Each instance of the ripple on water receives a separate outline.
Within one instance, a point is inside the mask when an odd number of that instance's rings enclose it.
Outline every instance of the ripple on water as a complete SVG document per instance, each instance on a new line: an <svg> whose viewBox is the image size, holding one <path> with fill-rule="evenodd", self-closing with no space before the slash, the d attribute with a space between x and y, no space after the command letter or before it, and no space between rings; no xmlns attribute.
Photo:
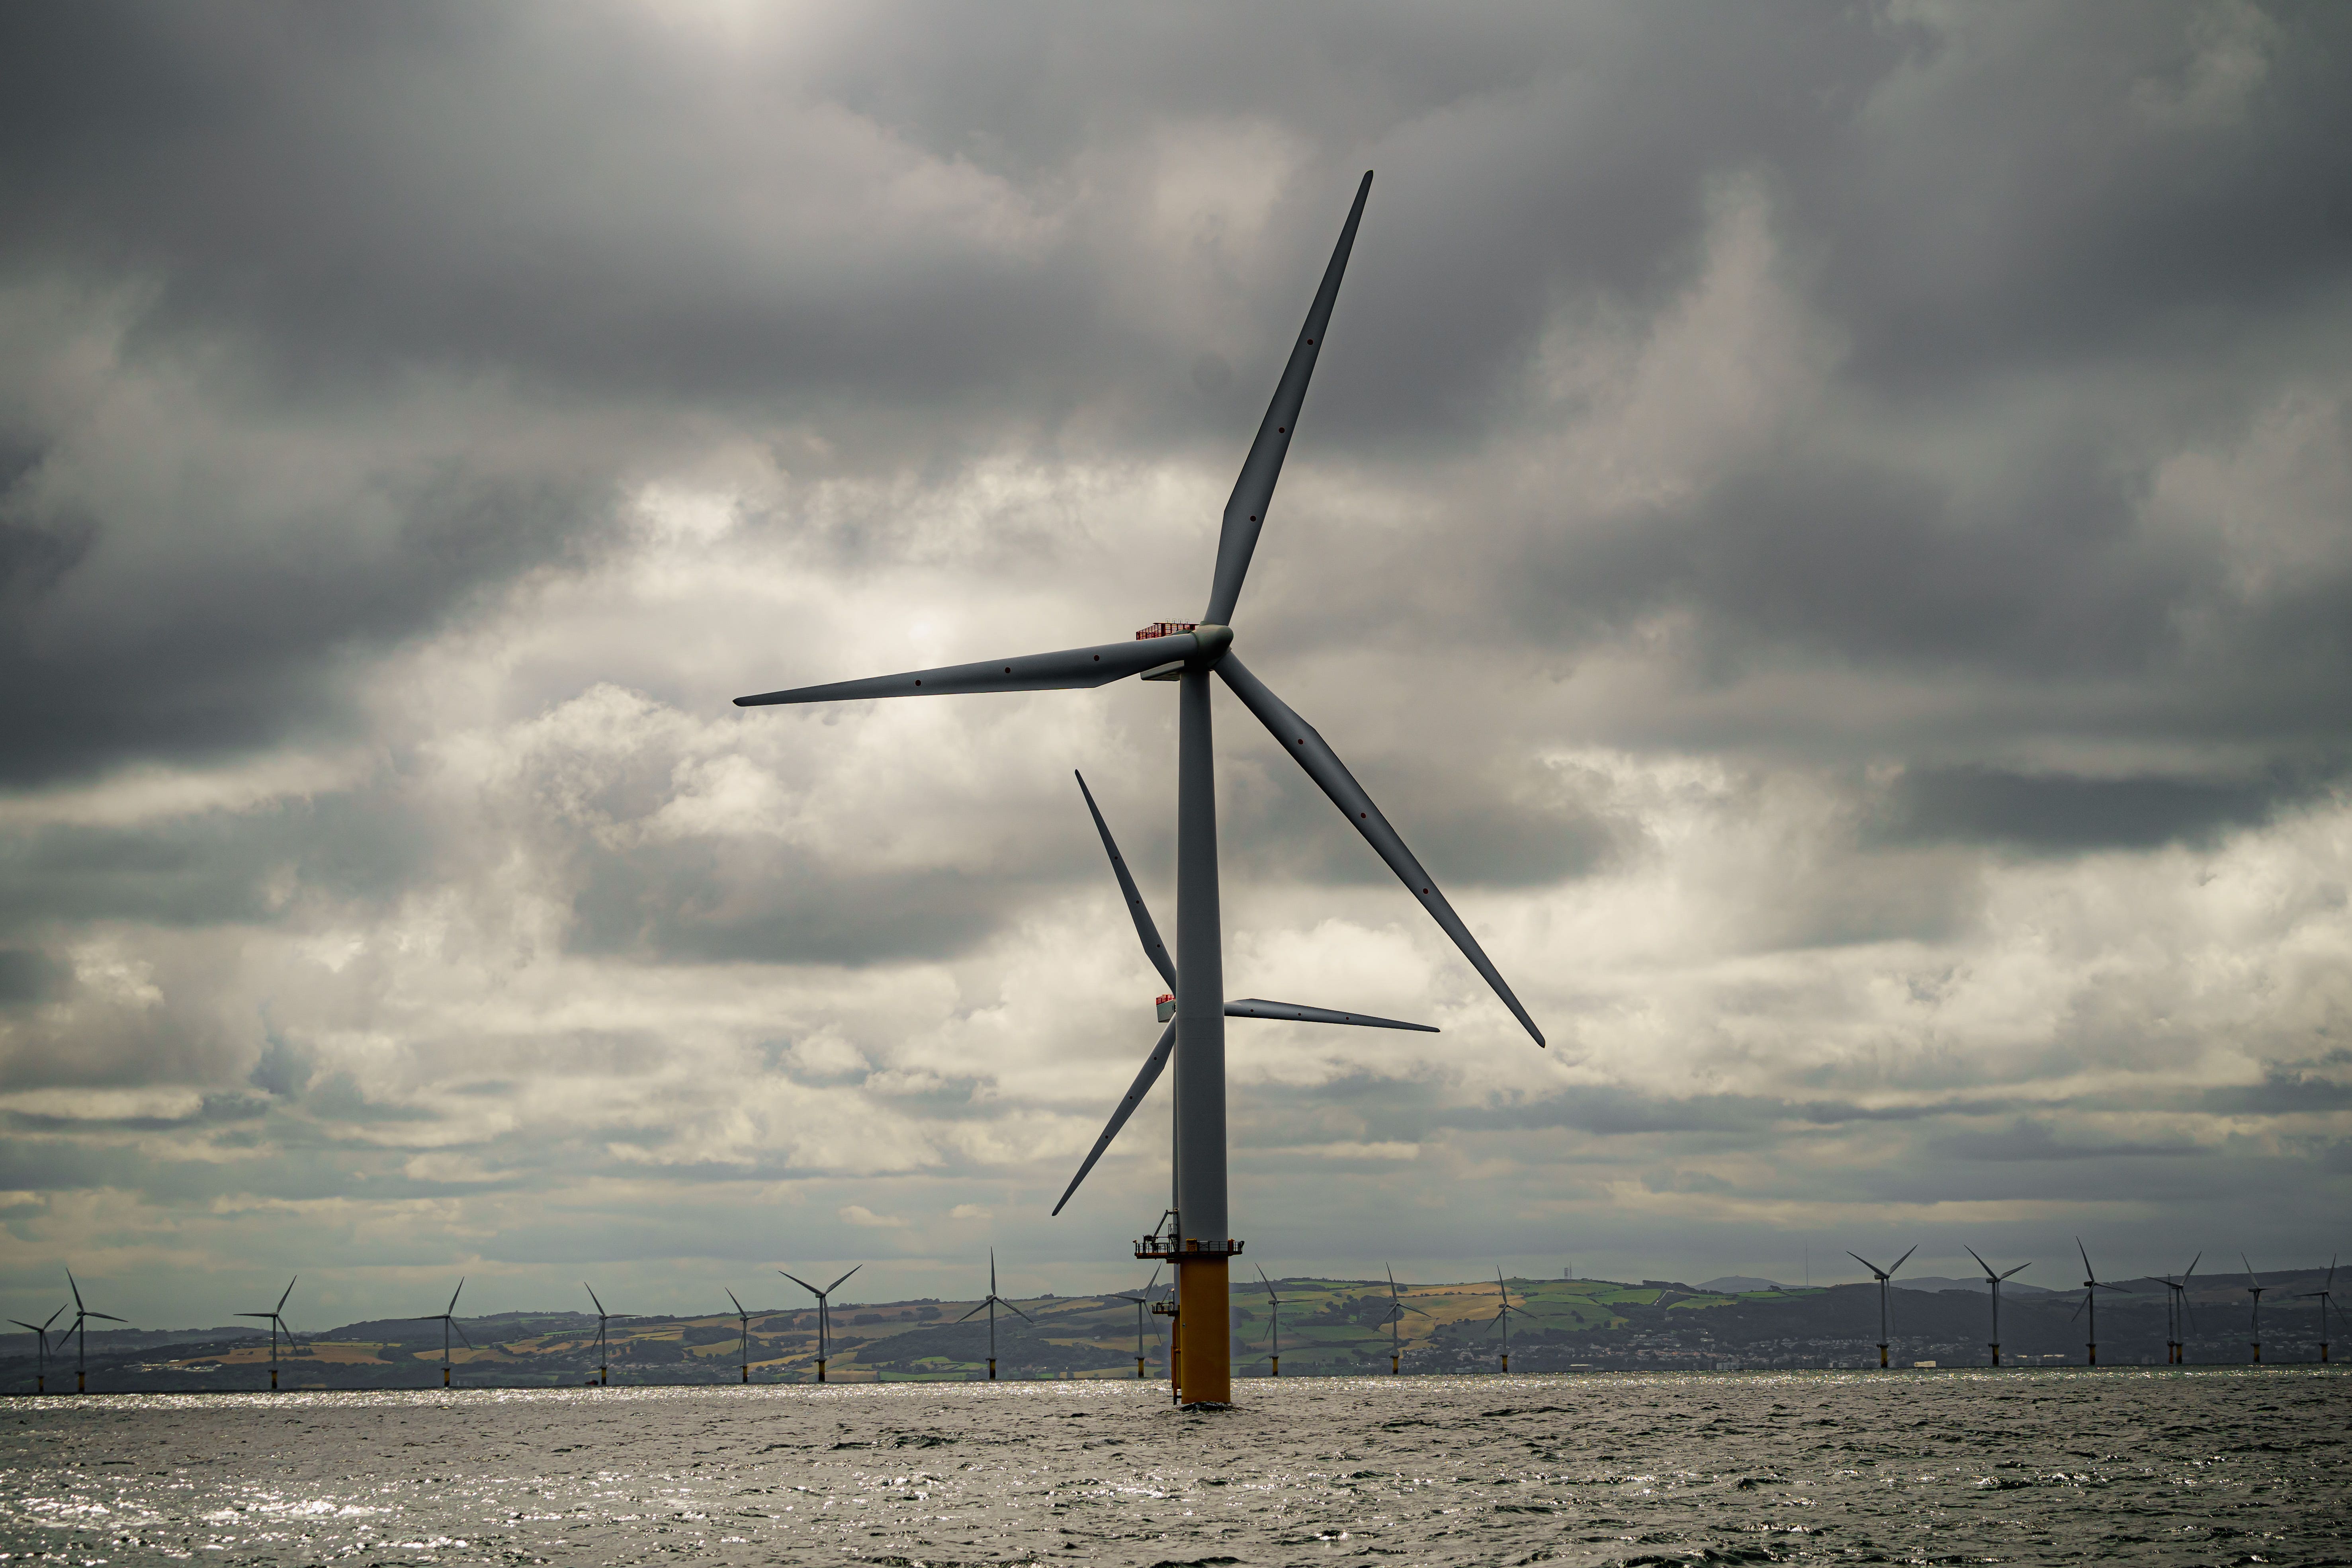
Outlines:
<svg viewBox="0 0 2352 1568"><path fill-rule="evenodd" d="M2341 1374L2268 1369L2176 1373L1663 1374L1255 1382L1226 1414L1173 1411L1157 1384L1083 1383L66 1397L0 1401L8 1436L0 1481L0 1552L53 1560L634 1563L686 1557L728 1563L1244 1564L1396 1558L1432 1563L2032 1562L2081 1555L2150 1564L2340 1558L2348 1447Z"/></svg>

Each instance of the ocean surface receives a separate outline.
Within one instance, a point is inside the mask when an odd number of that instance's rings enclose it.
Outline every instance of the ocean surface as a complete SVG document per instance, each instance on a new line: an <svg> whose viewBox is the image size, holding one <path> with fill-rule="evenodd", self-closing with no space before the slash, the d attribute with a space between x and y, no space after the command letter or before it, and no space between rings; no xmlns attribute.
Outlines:
<svg viewBox="0 0 2352 1568"><path fill-rule="evenodd" d="M11 1563L413 1563L1266 1564L1370 1562L1453 1563L2352 1563L2352 1378L2315 1369L1621 1374L1239 1382L1234 1410L1191 1415L1171 1408L1164 1384L1088 1382L660 1389L12 1398L0 1402L0 1550Z"/></svg>

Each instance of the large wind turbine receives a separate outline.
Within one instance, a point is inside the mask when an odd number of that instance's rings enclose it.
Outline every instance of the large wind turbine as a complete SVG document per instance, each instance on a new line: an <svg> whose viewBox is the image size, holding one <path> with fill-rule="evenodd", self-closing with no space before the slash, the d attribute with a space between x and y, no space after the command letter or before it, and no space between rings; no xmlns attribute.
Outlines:
<svg viewBox="0 0 2352 1568"><path fill-rule="evenodd" d="M2303 1299L2315 1299L2319 1300L2321 1320L2319 1342L2320 1363L2326 1365L2329 1361L2328 1313L2332 1303L2332 1283L2337 1259L2333 1256L2323 1288L2318 1291L2303 1293Z"/></svg>
<svg viewBox="0 0 2352 1568"><path fill-rule="evenodd" d="M1402 1317L1409 1312L1427 1317L1433 1316L1423 1310L1404 1304L1393 1277L1392 1267L1384 1266L1391 1296L1391 1309L1383 1320L1391 1329L1391 1375L1401 1375L1401 1325Z"/></svg>
<svg viewBox="0 0 2352 1568"><path fill-rule="evenodd" d="M2096 1366L2095 1292L2099 1289L2122 1290L2121 1286L2097 1280L2086 1250L2078 1236L2078 1250L2084 1263L2085 1279L2083 1283L2084 1299L2073 1316L2081 1317L2087 1311L2086 1366Z"/></svg>
<svg viewBox="0 0 2352 1568"><path fill-rule="evenodd" d="M1253 673L1233 651L1234 610L1298 416L1369 194L1367 173L1223 514L1209 601L1197 623L1155 622L1129 641L774 691L736 699L743 706L1005 691L1090 689L1135 675L1178 685L1178 927L1175 1028L1176 1213L1167 1237L1138 1244L1136 1256L1164 1258L1178 1267L1185 1402L1221 1405L1230 1399L1229 1261L1241 1251L1228 1211L1223 994L1210 679L1220 679L1341 810L1540 1046L1542 1035L1431 877L1323 738Z"/></svg>
<svg viewBox="0 0 2352 1568"><path fill-rule="evenodd" d="M606 1326L609 1315L602 1307L600 1299L586 1282L583 1281L583 1289L590 1294L598 1321L597 1334L599 1385L604 1386L609 1384L606 1348Z"/></svg>
<svg viewBox="0 0 2352 1568"><path fill-rule="evenodd" d="M862 1268L862 1263L856 1266L821 1290L784 1270L777 1269L780 1274L810 1291L816 1299L818 1305L818 1354L816 1360L817 1383L826 1382L826 1363L829 1354L829 1294Z"/></svg>
<svg viewBox="0 0 2352 1568"><path fill-rule="evenodd" d="M995 1309L1000 1306L1022 1318L1024 1321L1034 1323L1021 1309L998 1296L996 1268L992 1247L990 1250L990 1290L984 1300L957 1321L961 1323L986 1310L988 1316L989 1346L987 1376L989 1381L997 1381L997 1362L995 1336Z"/></svg>
<svg viewBox="0 0 2352 1568"><path fill-rule="evenodd" d="M2004 1272L1997 1272L1970 1248L1967 1248L1983 1270L1990 1286L1991 1303L1991 1321L1992 1335L1990 1344L1991 1366L1998 1367L2000 1363L1999 1316L2001 1284L2011 1277L2030 1266L2030 1262L2019 1265Z"/></svg>
<svg viewBox="0 0 2352 1568"><path fill-rule="evenodd" d="M18 1320L8 1321L37 1334L37 1394L46 1394L46 1359L49 1351L47 1337L50 1326L67 1309L61 1305L42 1324L37 1325ZM2325 1311L2323 1307L2323 1342L2325 1337L2324 1321ZM2323 1361L2325 1356L2323 1344Z"/></svg>
<svg viewBox="0 0 2352 1568"><path fill-rule="evenodd" d="M1890 1295L1892 1277L1916 1250L1916 1245L1885 1270L1849 1250L1848 1255L1863 1264L1872 1273L1879 1287L1882 1339L1877 1344L1881 1356L1880 1366L1883 1371L1890 1366L1889 1352L1891 1342L1890 1321Z"/></svg>
<svg viewBox="0 0 2352 1568"><path fill-rule="evenodd" d="M445 1388L451 1386L451 1372L449 1335L454 1328L459 1340L471 1349L470 1342L453 1313L466 1279L462 1277L444 1314L425 1315L410 1321L440 1321L444 1329L443 1360L441 1364Z"/></svg>
<svg viewBox="0 0 2352 1568"><path fill-rule="evenodd" d="M271 1391L278 1391L279 1377L278 1344L281 1330L289 1344L299 1344L289 1326L286 1325L282 1317L282 1310L299 1279L299 1275L289 1279L289 1285L273 1309L259 1312L239 1312L232 1315L266 1320L270 1323L271 1343L269 1370Z"/></svg>
<svg viewBox="0 0 2352 1568"><path fill-rule="evenodd" d="M2186 1333L2192 1321L2187 1292L2197 1263L2201 1260L2201 1249L2178 1283L2168 1277L2161 1281L2168 1289L2168 1330L2170 1336L2168 1344L2169 1364L2185 1364Z"/></svg>
<svg viewBox="0 0 2352 1568"><path fill-rule="evenodd" d="M2259 1280L2245 1255L2242 1251L2242 1262L2245 1267L2249 1285L2244 1288L2252 1300L2250 1327L2250 1344L2252 1364L2261 1364L2260 1299L2268 1288Z"/></svg>
<svg viewBox="0 0 2352 1568"><path fill-rule="evenodd" d="M78 1284L68 1269L68 1281L73 1299L75 1317L66 1332L75 1335L77 1346L77 1393L86 1393L86 1321L94 1319L121 1323L125 1321L112 1315L91 1311L87 1309L80 1297Z"/></svg>
<svg viewBox="0 0 2352 1568"><path fill-rule="evenodd" d="M1257 1269L1270 1303L1270 1331L1269 1343L1270 1376L1279 1378L1279 1318L1280 1298L1261 1267Z"/></svg>

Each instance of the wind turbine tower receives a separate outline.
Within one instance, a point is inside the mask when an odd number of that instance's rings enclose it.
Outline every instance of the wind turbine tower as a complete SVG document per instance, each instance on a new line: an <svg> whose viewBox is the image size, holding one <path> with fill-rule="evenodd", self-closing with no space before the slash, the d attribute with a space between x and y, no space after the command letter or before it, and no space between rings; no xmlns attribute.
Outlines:
<svg viewBox="0 0 2352 1568"><path fill-rule="evenodd" d="M2242 1251L2242 1262L2245 1267L2249 1284L2245 1289L2251 1299L2250 1343L2252 1364L2261 1364L2260 1299L2263 1292L2269 1288L2262 1284L2251 1267L2250 1261Z"/></svg>
<svg viewBox="0 0 2352 1568"><path fill-rule="evenodd" d="M1401 1292L1393 1278L1392 1267L1385 1266L1391 1296L1391 1310L1382 1319L1391 1330L1391 1376L1401 1375L1401 1325L1402 1317L1409 1312L1427 1317L1432 1315L1420 1309L1407 1305L1402 1301Z"/></svg>
<svg viewBox="0 0 2352 1568"><path fill-rule="evenodd" d="M68 1310L62 1305L41 1324L37 1325L19 1320L8 1321L35 1333L37 1338L37 1394L46 1394L46 1360L49 1351L47 1337L50 1326Z"/></svg>
<svg viewBox="0 0 2352 1568"><path fill-rule="evenodd" d="M2329 1337L2328 1314L2332 1300L2332 1281L2337 1260L2332 1256L2329 1268L2322 1289L2313 1292L2303 1293L2303 1299L2316 1299L2320 1303L2320 1317L2319 1360L2322 1364L2329 1363Z"/></svg>
<svg viewBox="0 0 2352 1568"><path fill-rule="evenodd" d="M279 1386L278 1340L281 1330L289 1344L297 1343L291 1329L283 1322L282 1310L299 1276L292 1278L275 1308L262 1312L240 1312L232 1315L267 1320L270 1324L271 1342L269 1372L271 1392L277 1392Z"/></svg>
<svg viewBox="0 0 2352 1568"><path fill-rule="evenodd" d="M1884 1270L1851 1251L1847 1254L1863 1264L1873 1275L1879 1287L1881 1326L1881 1339L1876 1347L1880 1352L1880 1368L1885 1370L1889 1368L1891 1338L1890 1296L1892 1277L1916 1250L1916 1243L1889 1268Z"/></svg>
<svg viewBox="0 0 2352 1568"><path fill-rule="evenodd" d="M1260 1267L1261 1281L1270 1300L1270 1376L1279 1378L1279 1316L1280 1298Z"/></svg>
<svg viewBox="0 0 2352 1568"><path fill-rule="evenodd" d="M601 1387L609 1384L607 1359L606 1325L609 1317L593 1290L586 1282L583 1281L583 1288L590 1295L597 1317L598 1383Z"/></svg>
<svg viewBox="0 0 2352 1568"><path fill-rule="evenodd" d="M2085 1279L2083 1284L2085 1297L2074 1316L2081 1317L2087 1313L2086 1366L2096 1366L2095 1292L2100 1289L2119 1290L2123 1288L2110 1283L2098 1281L2082 1242L2078 1236L2078 1250L2084 1263Z"/></svg>
<svg viewBox="0 0 2352 1568"><path fill-rule="evenodd" d="M829 1355L829 1295L861 1268L862 1264L855 1266L822 1290L779 1268L777 1272L811 1291L818 1302L818 1354L816 1360L816 1381L821 1384L826 1382L826 1365Z"/></svg>
<svg viewBox="0 0 2352 1568"><path fill-rule="evenodd" d="M2189 1279L2198 1262L2201 1260L2201 1250L2178 1282L2167 1278L2162 1280L2168 1290L2168 1364L2185 1364L2185 1335L2193 1320L2187 1296Z"/></svg>
<svg viewBox="0 0 2352 1568"><path fill-rule="evenodd" d="M986 1310L988 1316L989 1344L987 1381L996 1381L998 1376L995 1332L995 1310L1000 1306L1022 1318L1024 1321L1034 1323L1021 1309L998 1296L996 1268L992 1247L990 1250L990 1290L984 1300L957 1321L961 1323Z"/></svg>
<svg viewBox="0 0 2352 1568"><path fill-rule="evenodd" d="M1144 1293L1138 1295L1113 1292L1110 1298L1133 1302L1137 1308L1136 1376L1139 1382L1146 1378L1145 1321L1145 1309L1154 1301L1152 1292L1160 1270L1156 1267Z"/></svg>
<svg viewBox="0 0 2352 1568"><path fill-rule="evenodd" d="M86 1393L86 1321L94 1319L120 1323L125 1321L115 1316L89 1310L80 1298L78 1284L68 1269L69 1288L73 1296L75 1316L67 1332L75 1335L77 1345L77 1393Z"/></svg>
<svg viewBox="0 0 2352 1568"><path fill-rule="evenodd" d="M739 1360L741 1384L749 1384L749 1314L730 1288L727 1292L739 1318L740 1335L739 1342Z"/></svg>
<svg viewBox="0 0 2352 1568"><path fill-rule="evenodd" d="M1488 1332L1492 1331L1496 1324L1500 1323L1502 1339L1500 1371L1507 1375L1509 1370L1509 1319L1512 1312L1521 1310L1514 1307L1498 1266L1497 1272L1498 1291L1501 1296L1501 1303L1494 1319L1490 1320Z"/></svg>
<svg viewBox="0 0 2352 1568"><path fill-rule="evenodd" d="M1175 1010L1176 1204L1169 1235L1137 1244L1135 1254L1177 1266L1184 1402L1216 1406L1231 1402L1230 1260L1243 1250L1228 1209L1223 982L1211 700L1212 679L1223 681L1333 802L1451 939L1540 1047L1543 1037L1431 877L1323 738L1264 683L1235 654L1234 610L1297 420L1368 197L1371 175L1366 174L1223 514L1209 598L1197 622L1154 622L1129 641L761 693L735 700L747 706L1005 691L1091 689L1132 676L1168 680L1178 687L1178 898Z"/></svg>
<svg viewBox="0 0 2352 1568"><path fill-rule="evenodd" d="M1989 1283L1991 1303L1991 1321L1992 1333L1990 1344L1991 1366L2000 1366L1999 1315L2001 1286L2008 1279L2030 1266L2030 1262L2020 1265L2005 1272L1997 1272L1969 1247L1971 1257L1979 1264Z"/></svg>
<svg viewBox="0 0 2352 1568"><path fill-rule="evenodd" d="M470 1350L470 1342L453 1313L466 1279L462 1277L444 1314L427 1315L410 1321L436 1321L442 1323L444 1330L443 1361L441 1364L445 1389L452 1385L449 1339L450 1332L454 1329L459 1340Z"/></svg>

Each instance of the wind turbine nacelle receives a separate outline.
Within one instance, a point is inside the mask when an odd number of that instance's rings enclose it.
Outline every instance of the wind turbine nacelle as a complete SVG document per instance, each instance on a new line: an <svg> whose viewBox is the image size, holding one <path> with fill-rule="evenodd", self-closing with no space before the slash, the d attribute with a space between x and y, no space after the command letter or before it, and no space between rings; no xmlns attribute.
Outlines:
<svg viewBox="0 0 2352 1568"><path fill-rule="evenodd" d="M1137 641L1188 635L1195 640L1195 650L1189 658L1171 659L1169 663L1145 670L1139 678L1144 680L1173 681L1179 679L1187 664L1193 660L1213 661L1231 645L1234 634L1230 626L1203 623L1157 622L1137 632Z"/></svg>
<svg viewBox="0 0 2352 1568"><path fill-rule="evenodd" d="M1155 1000L1157 1021L1165 1024L1175 1016L1175 997L1170 994L1161 994Z"/></svg>

